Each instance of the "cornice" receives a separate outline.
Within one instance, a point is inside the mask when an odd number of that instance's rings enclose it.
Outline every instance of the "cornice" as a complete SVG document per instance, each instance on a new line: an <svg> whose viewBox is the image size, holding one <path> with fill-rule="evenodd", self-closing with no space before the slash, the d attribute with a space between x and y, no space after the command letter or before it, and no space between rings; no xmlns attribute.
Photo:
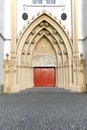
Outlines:
<svg viewBox="0 0 87 130"><path fill-rule="evenodd" d="M3 34L0 33L0 37L5 41L5 36L4 38Z"/></svg>
<svg viewBox="0 0 87 130"><path fill-rule="evenodd" d="M87 40L87 36L83 37L85 38L78 38L78 41L83 41Z"/></svg>
<svg viewBox="0 0 87 130"><path fill-rule="evenodd" d="M6 39L2 33L0 33L0 37L5 41L10 41L12 39L7 38Z"/></svg>

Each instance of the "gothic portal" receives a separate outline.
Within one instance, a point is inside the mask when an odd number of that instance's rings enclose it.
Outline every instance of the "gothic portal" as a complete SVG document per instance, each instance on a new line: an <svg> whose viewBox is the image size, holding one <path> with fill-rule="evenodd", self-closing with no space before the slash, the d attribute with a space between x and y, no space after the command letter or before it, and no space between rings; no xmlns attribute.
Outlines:
<svg viewBox="0 0 87 130"><path fill-rule="evenodd" d="M22 90L27 88L36 87L58 87L72 90L82 92L80 91L85 91L85 84L83 76L84 78L84 60L80 59L79 60L78 51L76 40L76 35L74 34L78 31L75 30L76 24L76 19L73 18L73 32L73 37L70 36L69 33L66 28L62 25L60 20L59 20L55 17L53 17L51 13L49 13L45 10L40 11L35 17L33 17L31 22L28 21L21 32L20 32L19 36L16 37L16 31L14 23L15 19L13 17L12 26L12 41L11 54L11 58L10 60L6 59L4 62L4 84L5 86L4 91L7 92L13 92ZM74 17L75 13L73 13Z"/></svg>

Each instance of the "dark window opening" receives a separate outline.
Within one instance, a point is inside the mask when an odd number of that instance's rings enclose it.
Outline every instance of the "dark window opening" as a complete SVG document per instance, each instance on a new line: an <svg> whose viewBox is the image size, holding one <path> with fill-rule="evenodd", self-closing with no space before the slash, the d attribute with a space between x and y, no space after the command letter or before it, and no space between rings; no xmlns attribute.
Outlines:
<svg viewBox="0 0 87 130"><path fill-rule="evenodd" d="M55 0L46 0L46 4L55 4Z"/></svg>
<svg viewBox="0 0 87 130"><path fill-rule="evenodd" d="M62 13L61 15L61 19L64 20L68 19L67 18L67 14L66 13Z"/></svg>
<svg viewBox="0 0 87 130"><path fill-rule="evenodd" d="M33 4L42 4L42 0L33 0Z"/></svg>
<svg viewBox="0 0 87 130"><path fill-rule="evenodd" d="M22 16L23 20L27 20L28 18L28 14L27 13L23 13Z"/></svg>

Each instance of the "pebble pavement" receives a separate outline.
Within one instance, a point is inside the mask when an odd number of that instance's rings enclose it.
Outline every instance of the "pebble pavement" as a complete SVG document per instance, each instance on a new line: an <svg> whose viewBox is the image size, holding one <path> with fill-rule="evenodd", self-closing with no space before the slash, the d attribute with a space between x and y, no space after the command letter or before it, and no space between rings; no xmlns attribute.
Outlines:
<svg viewBox="0 0 87 130"><path fill-rule="evenodd" d="M46 88L48 89L32 89L20 92L21 93L7 94L1 94L0 97L0 130L87 130L87 93L76 93L60 89L56 90L57 89Z"/></svg>

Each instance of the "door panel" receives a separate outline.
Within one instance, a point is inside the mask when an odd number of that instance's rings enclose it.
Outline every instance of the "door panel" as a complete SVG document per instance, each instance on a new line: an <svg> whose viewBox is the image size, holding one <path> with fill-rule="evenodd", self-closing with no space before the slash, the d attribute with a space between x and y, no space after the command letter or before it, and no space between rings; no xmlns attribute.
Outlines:
<svg viewBox="0 0 87 130"><path fill-rule="evenodd" d="M48 87L51 86L55 86L55 68L34 68L34 86L39 86L37 87L41 86L39 87L43 86L47 87L46 86Z"/></svg>

